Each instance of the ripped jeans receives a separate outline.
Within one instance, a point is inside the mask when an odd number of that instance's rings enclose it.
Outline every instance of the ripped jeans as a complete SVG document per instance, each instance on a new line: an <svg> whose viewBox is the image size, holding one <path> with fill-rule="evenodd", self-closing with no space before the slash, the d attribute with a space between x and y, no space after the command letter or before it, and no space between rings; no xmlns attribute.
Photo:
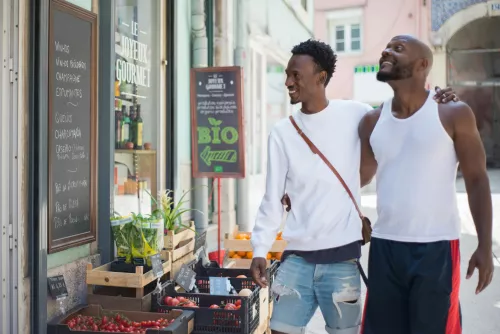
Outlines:
<svg viewBox="0 0 500 334"><path fill-rule="evenodd" d="M271 320L271 329L277 331L289 334L304 333L307 326L319 305L326 323L326 331L331 334L357 334L361 323L360 276L355 261L350 261L327 264L313 264L296 255L290 255L281 265L271 288L274 296L274 308Z"/></svg>

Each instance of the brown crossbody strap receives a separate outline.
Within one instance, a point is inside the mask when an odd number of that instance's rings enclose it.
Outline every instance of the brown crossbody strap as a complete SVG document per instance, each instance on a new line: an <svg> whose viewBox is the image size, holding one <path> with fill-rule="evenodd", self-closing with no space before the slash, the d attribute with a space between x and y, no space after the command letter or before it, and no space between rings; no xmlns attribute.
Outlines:
<svg viewBox="0 0 500 334"><path fill-rule="evenodd" d="M360 218L363 219L364 217L352 193L347 185L341 176L335 168L322 153L311 141L303 132L299 127L292 116L290 114L289 118L292 124L299 134L307 144L313 153L318 155L325 163L335 175L343 186L346 191L350 197L357 211Z"/></svg>

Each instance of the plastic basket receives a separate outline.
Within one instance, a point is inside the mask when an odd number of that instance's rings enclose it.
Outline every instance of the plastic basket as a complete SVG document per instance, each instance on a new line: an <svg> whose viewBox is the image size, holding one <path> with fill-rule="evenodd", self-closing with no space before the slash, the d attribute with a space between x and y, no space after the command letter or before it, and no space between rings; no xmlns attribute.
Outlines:
<svg viewBox="0 0 500 334"><path fill-rule="evenodd" d="M192 310L195 312L195 317L193 334L212 334L216 333L233 334L252 334L258 328L260 317L260 287L255 287L252 294L248 297L212 295L201 293L176 293L173 282L169 282L164 285L161 294L155 294L152 298L152 311L155 312L163 313L173 309ZM166 296L177 297L184 297L196 302L199 308L182 307L176 306L175 307L164 305L163 301ZM210 305L221 305L231 303L237 303L238 299L241 303L241 307L237 310L211 309Z"/></svg>

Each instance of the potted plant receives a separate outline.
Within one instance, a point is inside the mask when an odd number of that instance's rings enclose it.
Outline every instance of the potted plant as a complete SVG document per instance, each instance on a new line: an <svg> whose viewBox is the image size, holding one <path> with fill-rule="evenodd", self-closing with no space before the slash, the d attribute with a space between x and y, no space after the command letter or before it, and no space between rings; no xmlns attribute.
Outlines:
<svg viewBox="0 0 500 334"><path fill-rule="evenodd" d="M192 221L187 224L182 221L182 217L185 213L195 211L202 213L199 210L191 208L186 208L185 206L188 201L186 197L193 188L183 193L179 200L176 202L173 197L173 190L167 190L159 193L159 199L157 202L152 196L152 200L156 202L157 208L153 214L157 216L161 215L163 217L165 238L164 243L164 247L170 250L175 248L181 241L194 238L195 234L194 224Z"/></svg>
<svg viewBox="0 0 500 334"><path fill-rule="evenodd" d="M123 216L116 212L114 212L113 216L110 217L112 231L116 250L116 256L119 261L131 262L131 252L129 236L133 223L133 219L131 215L127 216Z"/></svg>

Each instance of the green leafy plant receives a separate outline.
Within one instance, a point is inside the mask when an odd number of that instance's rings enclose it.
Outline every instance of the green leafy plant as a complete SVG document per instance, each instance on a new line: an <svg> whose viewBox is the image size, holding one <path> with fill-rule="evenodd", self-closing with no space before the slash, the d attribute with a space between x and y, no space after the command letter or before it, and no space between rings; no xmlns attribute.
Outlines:
<svg viewBox="0 0 500 334"><path fill-rule="evenodd" d="M183 193L177 203L174 201L173 194L173 190L167 190L160 193L159 199L159 203L150 195L152 199L156 204L158 209L156 209L153 213L154 216L163 218L164 222L165 234L167 230L175 231L179 229L184 228L190 229L194 231L189 225L185 225L182 221L182 215L188 212L196 211L202 213L202 212L196 209L190 208L185 208L184 205L190 201L184 198L195 188L191 188L191 189Z"/></svg>
<svg viewBox="0 0 500 334"><path fill-rule="evenodd" d="M128 263L139 260L149 264L150 260L150 256L159 252L163 249L163 217L157 217L153 215L145 215L132 213L131 216L123 217L116 212L111 218L111 226L117 250L117 257L124 260Z"/></svg>

